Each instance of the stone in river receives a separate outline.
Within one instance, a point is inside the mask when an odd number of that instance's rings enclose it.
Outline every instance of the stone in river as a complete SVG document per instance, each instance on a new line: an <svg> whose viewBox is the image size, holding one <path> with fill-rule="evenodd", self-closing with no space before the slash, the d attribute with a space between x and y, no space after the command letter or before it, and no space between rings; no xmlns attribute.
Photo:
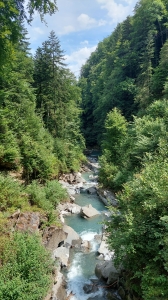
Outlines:
<svg viewBox="0 0 168 300"><path fill-rule="evenodd" d="M87 193L92 194L96 194L97 193L97 189L95 187L91 187L87 189Z"/></svg>
<svg viewBox="0 0 168 300"><path fill-rule="evenodd" d="M93 208L91 204L88 205L81 208L81 215L84 217L90 218L96 216L100 214L95 208Z"/></svg>

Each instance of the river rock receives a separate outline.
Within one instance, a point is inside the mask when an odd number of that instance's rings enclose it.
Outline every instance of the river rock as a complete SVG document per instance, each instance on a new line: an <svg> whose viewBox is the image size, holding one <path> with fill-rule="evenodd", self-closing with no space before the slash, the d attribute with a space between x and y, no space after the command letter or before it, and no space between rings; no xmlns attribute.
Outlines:
<svg viewBox="0 0 168 300"><path fill-rule="evenodd" d="M93 293L98 291L98 287L96 285L92 284L85 284L83 287L83 289L86 294Z"/></svg>
<svg viewBox="0 0 168 300"><path fill-rule="evenodd" d="M85 240L83 240L81 244L81 250L86 251L87 251L91 248L90 243L89 241Z"/></svg>
<svg viewBox="0 0 168 300"><path fill-rule="evenodd" d="M81 239L80 237L74 229L69 226L65 225L63 226L63 230L66 234L67 232L67 237L64 242L65 246L68 247L74 246L75 247L80 247L81 243Z"/></svg>
<svg viewBox="0 0 168 300"><path fill-rule="evenodd" d="M96 194L97 193L97 189L95 187L91 187L87 189L87 193L90 194Z"/></svg>
<svg viewBox="0 0 168 300"><path fill-rule="evenodd" d="M65 300L66 298L66 290L64 286L64 282L65 282L63 274L57 270L54 280L53 286L51 292L43 299L46 300L55 300L53 299L57 300L57 299L61 300Z"/></svg>
<svg viewBox="0 0 168 300"><path fill-rule="evenodd" d="M102 235L98 234L97 233L94 237L94 240L98 242L96 243L101 243L102 239Z"/></svg>
<svg viewBox="0 0 168 300"><path fill-rule="evenodd" d="M79 214L81 210L81 206L80 206L76 204L72 203L73 204L69 204L68 210L73 214Z"/></svg>
<svg viewBox="0 0 168 300"><path fill-rule="evenodd" d="M66 202L68 203L60 204L58 205L58 209L62 215L67 215L69 213L76 214L80 213L81 207L78 205L74 203Z"/></svg>
<svg viewBox="0 0 168 300"><path fill-rule="evenodd" d="M75 201L75 196L74 198L71 194L70 199L71 203L74 203Z"/></svg>
<svg viewBox="0 0 168 300"><path fill-rule="evenodd" d="M81 208L81 214L83 217L90 218L96 216L100 214L95 208L93 208L91 204L88 205Z"/></svg>
<svg viewBox="0 0 168 300"><path fill-rule="evenodd" d="M106 243L106 239L103 239L101 242L100 246L98 250L98 253L101 255L103 255L105 261L106 259L107 261L112 259L114 255L114 253L115 252L109 251L107 241Z"/></svg>
<svg viewBox="0 0 168 300"><path fill-rule="evenodd" d="M95 272L96 276L100 279L102 278L106 280L107 280L107 284L112 284L118 279L120 272L120 271L115 268L113 261L106 261L104 262L100 262L97 264L96 265Z"/></svg>
<svg viewBox="0 0 168 300"><path fill-rule="evenodd" d="M59 260L61 267L66 267L68 266L69 258L69 248L67 248L63 246L59 247L53 251L53 258L55 258L59 259Z"/></svg>
<svg viewBox="0 0 168 300"><path fill-rule="evenodd" d="M102 188L98 188L97 190L97 194L98 194L102 202L107 206L111 205L115 207L118 205L118 202L116 198L115 197L114 193L111 192L111 191L100 189Z"/></svg>

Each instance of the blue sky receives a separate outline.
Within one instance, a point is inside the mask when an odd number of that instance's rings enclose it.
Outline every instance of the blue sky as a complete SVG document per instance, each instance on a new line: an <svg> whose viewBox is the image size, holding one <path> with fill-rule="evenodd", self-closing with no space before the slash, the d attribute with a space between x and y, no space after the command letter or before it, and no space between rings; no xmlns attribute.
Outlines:
<svg viewBox="0 0 168 300"><path fill-rule="evenodd" d="M96 48L97 44L109 35L110 35L118 23L123 21L127 16L133 14L133 10L138 0L57 0L58 11L55 15L51 16L46 15L45 19L47 23L47 27L43 22L42 24L39 17L36 13L32 25L27 27L33 55L37 48L41 46L43 42L47 40L50 32L54 30L60 41L61 47L65 52L66 62L71 70L77 77L81 67L90 55Z"/></svg>

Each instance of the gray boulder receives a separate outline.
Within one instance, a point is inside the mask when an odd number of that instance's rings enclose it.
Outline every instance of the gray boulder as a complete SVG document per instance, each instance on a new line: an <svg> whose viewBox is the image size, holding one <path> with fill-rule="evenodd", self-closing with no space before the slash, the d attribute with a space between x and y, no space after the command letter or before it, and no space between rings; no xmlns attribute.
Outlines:
<svg viewBox="0 0 168 300"><path fill-rule="evenodd" d="M115 193L113 193L110 191L101 189L100 187L98 190L97 188L97 192L99 196L99 197L103 203L107 206L111 205L115 207L118 205L118 202L114 194Z"/></svg>
<svg viewBox="0 0 168 300"><path fill-rule="evenodd" d="M81 208L81 214L83 217L90 218L96 216L100 214L95 208L93 208L91 204L88 205Z"/></svg>
<svg viewBox="0 0 168 300"><path fill-rule="evenodd" d="M67 248L62 246L60 247L59 247L53 251L53 258L57 258L59 260L61 268L62 267L67 267L69 262L69 248Z"/></svg>
<svg viewBox="0 0 168 300"><path fill-rule="evenodd" d="M69 226L65 225L63 226L63 230L66 234L67 232L67 237L64 242L65 246L68 247L74 246L75 247L80 247L81 243L81 239L80 237L74 229Z"/></svg>
<svg viewBox="0 0 168 300"><path fill-rule="evenodd" d="M95 272L96 276L100 279L102 278L106 280L107 282L107 284L112 284L118 279L120 272L120 270L117 270L114 265L113 261L107 261L103 262L99 262L98 264L96 264Z"/></svg>
<svg viewBox="0 0 168 300"><path fill-rule="evenodd" d="M85 284L83 288L83 289L86 294L93 293L98 291L98 287L96 285L92 284Z"/></svg>
<svg viewBox="0 0 168 300"><path fill-rule="evenodd" d="M90 194L96 194L97 193L97 189L95 187L91 187L87 189L87 193Z"/></svg>
<svg viewBox="0 0 168 300"><path fill-rule="evenodd" d="M52 251L56 249L59 245L62 242L66 239L67 235L68 234L64 232L63 229L59 228L57 228L54 226L50 226L44 230L43 237L43 242L45 245L47 249Z"/></svg>
<svg viewBox="0 0 168 300"><path fill-rule="evenodd" d="M81 246L81 250L84 251L88 251L91 247L90 242L86 240L83 240Z"/></svg>

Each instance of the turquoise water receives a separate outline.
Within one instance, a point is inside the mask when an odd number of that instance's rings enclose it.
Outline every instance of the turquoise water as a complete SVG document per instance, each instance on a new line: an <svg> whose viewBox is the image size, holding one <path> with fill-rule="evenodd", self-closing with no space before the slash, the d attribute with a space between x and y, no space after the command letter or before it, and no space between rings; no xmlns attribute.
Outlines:
<svg viewBox="0 0 168 300"><path fill-rule="evenodd" d="M65 220L66 224L71 227L79 234L80 234L85 231L91 232L90 231L97 233L100 233L102 228L102 223L104 219L104 215L102 212L108 211L107 210L104 205L99 199L97 195L92 195L85 193L84 194L80 194L76 195L75 199L76 199L75 203L81 206L85 206L89 204L90 204L96 209L99 211L100 215L94 217L89 219L86 219L82 217L79 215L75 215L67 216Z"/></svg>
<svg viewBox="0 0 168 300"><path fill-rule="evenodd" d="M102 215L94 217L89 219L85 219L78 215L73 215L71 216L67 216L65 220L66 224L71 227L79 234L81 234L86 231L89 232L95 232L95 234L101 233L102 226L101 221L102 223L103 219Z"/></svg>
<svg viewBox="0 0 168 300"><path fill-rule="evenodd" d="M82 194L77 194L75 198L75 203L81 206L84 206L90 204L96 209L100 212L107 210L104 205L99 199L97 195L93 195L85 193L80 193Z"/></svg>

